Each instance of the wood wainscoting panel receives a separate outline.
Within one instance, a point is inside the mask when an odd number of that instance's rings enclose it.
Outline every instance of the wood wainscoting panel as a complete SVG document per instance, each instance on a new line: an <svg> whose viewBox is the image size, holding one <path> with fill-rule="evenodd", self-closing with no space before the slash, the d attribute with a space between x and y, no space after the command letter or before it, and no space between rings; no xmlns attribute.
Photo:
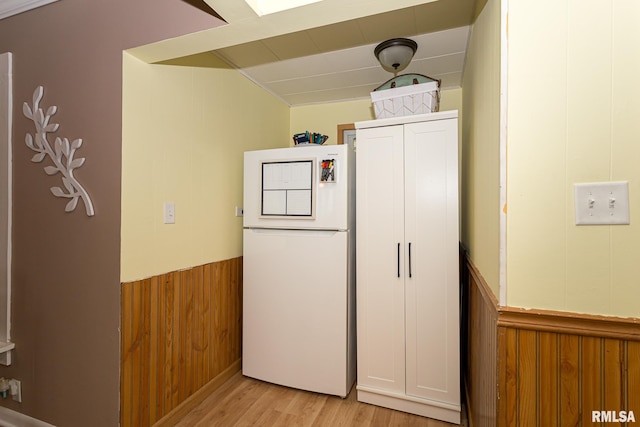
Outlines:
<svg viewBox="0 0 640 427"><path fill-rule="evenodd" d="M168 414L204 386L222 374L229 375L227 370L234 365L238 370L241 350L242 257L232 259L165 274L142 280L121 284L122 315L121 320L121 426L150 426Z"/></svg>
<svg viewBox="0 0 640 427"><path fill-rule="evenodd" d="M490 290L483 285L484 281L476 268L469 262L465 262L461 276L463 288L463 320L462 330L463 344L461 348L465 349L461 359L463 363L463 374L465 381L466 403L470 427L495 427L497 418L498 390L498 356L497 352L498 340L497 320L498 314L497 303ZM460 256L463 261L466 257Z"/></svg>
<svg viewBox="0 0 640 427"><path fill-rule="evenodd" d="M559 417L559 403L560 399L559 390L560 374L558 353L559 349L558 338L556 334L542 332L538 335L539 349L539 372L540 382L536 402L541 400L545 404L540 406L540 425L549 426L555 425Z"/></svg>
<svg viewBox="0 0 640 427"><path fill-rule="evenodd" d="M627 388L627 396L628 400L627 405L630 408L636 408L640 413L640 342L633 342L631 341L627 343L627 381L628 379ZM640 422L640 417L638 417L636 412L637 422Z"/></svg>
<svg viewBox="0 0 640 427"><path fill-rule="evenodd" d="M581 341L582 371L582 387L586 390L602 390L602 374L601 351L601 338L587 337L582 337ZM584 408L598 408L602 406L601 396L594 393L588 393L583 395L582 404ZM583 411L581 419L583 425L590 425L591 421L591 413L588 411Z"/></svg>
<svg viewBox="0 0 640 427"><path fill-rule="evenodd" d="M560 341L559 350L560 381L559 390L560 399L559 406L559 410L560 426L577 426L580 412L580 403L579 360L580 356L578 344L579 337L574 335L565 335L563 334L559 336ZM539 398L535 405L539 407L545 403ZM536 422L535 418L526 419L527 424ZM540 375L536 371L535 378Z"/></svg>
<svg viewBox="0 0 640 427"><path fill-rule="evenodd" d="M640 365L639 342L608 338L604 338L499 327L499 352L504 355L500 366L498 426L592 426L592 411L613 411L617 413L633 411L637 421L640 421L640 400L637 396L640 389Z"/></svg>
<svg viewBox="0 0 640 427"><path fill-rule="evenodd" d="M492 425L502 427L523 426L550 427L606 425L592 422L592 411L609 411L608 417L619 417L623 410L627 415L632 411L637 424L640 420L640 320L542 310L526 310L509 307L499 307L487 284L470 260L466 259L467 272L463 275L464 305L469 312L463 326L468 331L463 336L467 351L463 370L465 379L469 425L475 427ZM615 423L630 426L635 423Z"/></svg>

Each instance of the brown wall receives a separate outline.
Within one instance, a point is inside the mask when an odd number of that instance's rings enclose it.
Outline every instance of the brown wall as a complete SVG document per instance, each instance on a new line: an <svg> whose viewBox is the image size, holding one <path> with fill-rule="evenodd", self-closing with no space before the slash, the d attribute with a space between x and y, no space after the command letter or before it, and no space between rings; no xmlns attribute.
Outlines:
<svg viewBox="0 0 640 427"><path fill-rule="evenodd" d="M116 426L119 419L120 217L121 126L122 116L122 50L154 41L220 25L221 21L177 0L64 0L0 21L0 51L14 53L13 194L13 285L12 336L16 346L11 367L0 367L0 376L21 379L23 387L23 404L2 399L1 405L59 426ZM95 217L86 217L82 204L72 213L64 213L65 201L51 195L49 188L60 183L60 176L46 176L42 165L30 162L33 153L24 144L25 133L33 133L33 123L22 115L22 103L29 100L38 84L45 87L43 106L58 105L54 121L61 125L55 136L84 139L84 144L75 157L86 157L84 164L75 175L91 194L95 208Z"/></svg>

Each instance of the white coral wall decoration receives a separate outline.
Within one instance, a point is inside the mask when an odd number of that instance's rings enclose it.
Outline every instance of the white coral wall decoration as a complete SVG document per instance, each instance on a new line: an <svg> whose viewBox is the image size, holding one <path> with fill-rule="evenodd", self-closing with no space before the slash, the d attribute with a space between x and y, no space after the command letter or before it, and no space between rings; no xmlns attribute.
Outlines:
<svg viewBox="0 0 640 427"><path fill-rule="evenodd" d="M70 199L65 208L66 213L75 210L80 198L83 202L88 216L94 216L94 208L89 194L73 175L73 171L84 164L85 158L74 159L75 152L82 146L82 139L76 139L70 143L68 138L55 137L53 149L48 140L48 133L52 133L57 131L59 124L49 122L57 110L56 106L49 107L45 114L40 105L44 89L40 86L33 92L32 107L26 101L23 105L23 114L34 122L36 130L34 135L27 133L25 139L26 145L36 153L31 160L37 163L41 162L48 156L54 164L43 168L48 175L62 174L62 181L64 189L58 186L50 187L51 192L56 196Z"/></svg>

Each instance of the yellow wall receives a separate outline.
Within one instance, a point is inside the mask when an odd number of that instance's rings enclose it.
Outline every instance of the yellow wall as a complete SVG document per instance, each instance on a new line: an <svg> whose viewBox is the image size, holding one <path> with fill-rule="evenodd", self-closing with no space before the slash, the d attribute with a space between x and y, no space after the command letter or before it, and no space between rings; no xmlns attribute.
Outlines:
<svg viewBox="0 0 640 427"><path fill-rule="evenodd" d="M500 279L500 110L500 29L501 25L500 12L500 0L489 0L473 25L467 53L463 84L463 99L461 167L461 238L475 264L497 297L499 293Z"/></svg>
<svg viewBox="0 0 640 427"><path fill-rule="evenodd" d="M461 87L456 89L450 89L441 91L441 97L439 107L439 111L443 111L458 110L458 140L459 148L458 146L459 158L459 195L461 195L462 182L460 178L462 173L462 124L464 119L463 114L463 92Z"/></svg>
<svg viewBox="0 0 640 427"><path fill-rule="evenodd" d="M287 146L291 144L291 134L307 130L327 134L331 145L337 143L337 124L373 119L371 99L294 107L290 108L211 55L204 54L159 65L147 64L126 53L123 59L123 132L121 280L126 282L206 263L236 257L242 254L241 228L243 219L234 216L234 206L242 206L242 153L247 150ZM441 109L459 109L461 105L461 89L442 92ZM166 201L176 204L176 224L170 225L163 224L163 205Z"/></svg>
<svg viewBox="0 0 640 427"><path fill-rule="evenodd" d="M358 121L371 120L375 118L372 103L370 98L332 103L304 105L291 107L290 135L306 131L321 133L330 136L326 144L337 144L337 124L351 124ZM462 89L457 89L441 91L440 111L461 109L462 104L461 99Z"/></svg>
<svg viewBox="0 0 640 427"><path fill-rule="evenodd" d="M149 65L125 53L123 60L123 103L121 281L125 282L211 262L240 256L242 252L242 218L234 216L234 206L242 206L242 190L243 152L247 150L287 146L289 139L289 107L208 53L180 61L178 65ZM172 225L163 224L163 202L176 202L176 223Z"/></svg>
<svg viewBox="0 0 640 427"><path fill-rule="evenodd" d="M290 114L290 131L291 135L305 131L321 133L328 136L327 144L337 144L337 124L346 124L373 119L374 115L370 98L357 100L323 104L315 104L291 107ZM290 138L291 145L293 143Z"/></svg>
<svg viewBox="0 0 640 427"><path fill-rule="evenodd" d="M439 111L459 110L459 119L462 114L462 102L463 100L461 87L456 89L441 90L441 97L439 107Z"/></svg>
<svg viewBox="0 0 640 427"><path fill-rule="evenodd" d="M637 49L640 36L640 2L633 0L597 0L586 2L575 0L545 0L534 2L509 1L508 92L508 163L507 305L622 316L640 317L640 290L636 271L640 252L638 244L640 240L640 170L638 163L640 156L640 56ZM611 181L629 180L631 225L605 226L576 226L574 218L573 183Z"/></svg>

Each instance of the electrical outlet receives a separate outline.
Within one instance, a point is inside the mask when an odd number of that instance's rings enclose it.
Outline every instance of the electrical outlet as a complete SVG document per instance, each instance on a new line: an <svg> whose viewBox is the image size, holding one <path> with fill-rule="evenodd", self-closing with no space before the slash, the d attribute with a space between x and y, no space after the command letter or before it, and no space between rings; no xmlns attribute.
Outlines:
<svg viewBox="0 0 640 427"><path fill-rule="evenodd" d="M13 400L18 402L20 403L22 402L22 398L21 381L15 379L11 379L9 380L10 392Z"/></svg>
<svg viewBox="0 0 640 427"><path fill-rule="evenodd" d="M242 217L243 215L243 208L241 207L236 206L235 209L235 216L238 217Z"/></svg>

